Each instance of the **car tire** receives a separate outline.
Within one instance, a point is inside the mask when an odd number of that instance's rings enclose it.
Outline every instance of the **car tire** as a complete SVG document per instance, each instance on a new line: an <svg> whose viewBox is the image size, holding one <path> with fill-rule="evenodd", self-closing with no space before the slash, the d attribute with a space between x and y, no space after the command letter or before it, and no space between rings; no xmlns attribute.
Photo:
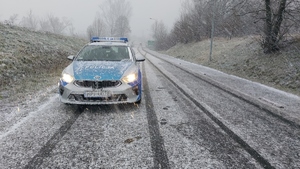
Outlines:
<svg viewBox="0 0 300 169"><path fill-rule="evenodd" d="M133 103L137 104L140 104L142 100L141 98L140 100L139 100Z"/></svg>

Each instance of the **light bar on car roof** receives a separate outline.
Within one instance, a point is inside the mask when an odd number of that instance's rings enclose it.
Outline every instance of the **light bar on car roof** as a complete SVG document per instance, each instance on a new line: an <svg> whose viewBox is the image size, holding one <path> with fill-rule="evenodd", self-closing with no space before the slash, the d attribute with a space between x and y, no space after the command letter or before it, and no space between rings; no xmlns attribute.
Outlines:
<svg viewBox="0 0 300 169"><path fill-rule="evenodd" d="M124 42L124 43L128 42L128 38L124 37L92 37L91 40L91 42Z"/></svg>

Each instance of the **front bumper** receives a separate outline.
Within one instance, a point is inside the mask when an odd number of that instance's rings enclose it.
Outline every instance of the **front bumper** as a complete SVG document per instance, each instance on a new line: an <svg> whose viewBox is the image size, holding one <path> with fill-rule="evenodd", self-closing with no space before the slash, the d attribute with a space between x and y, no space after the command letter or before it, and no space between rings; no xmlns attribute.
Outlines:
<svg viewBox="0 0 300 169"><path fill-rule="evenodd" d="M71 104L92 105L111 104L130 103L134 103L140 100L141 98L141 84L137 83L133 86L134 85L124 84L124 83L119 86L115 87L109 87L101 89L94 89L91 87L79 87L73 84L74 83L67 84L60 80L59 85L59 87L60 101L64 103ZM105 97L85 97L85 93L88 92L94 92L97 91L106 92L110 93L110 95Z"/></svg>

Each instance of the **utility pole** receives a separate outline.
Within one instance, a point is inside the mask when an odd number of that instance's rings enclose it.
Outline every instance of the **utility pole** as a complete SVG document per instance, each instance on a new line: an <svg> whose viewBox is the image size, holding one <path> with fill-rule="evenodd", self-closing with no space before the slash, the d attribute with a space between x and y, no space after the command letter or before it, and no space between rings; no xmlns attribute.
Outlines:
<svg viewBox="0 0 300 169"><path fill-rule="evenodd" d="M213 42L215 27L215 10L216 0L213 0L213 7L212 5L213 13L212 22L211 37L210 50L209 61L212 61L212 54Z"/></svg>

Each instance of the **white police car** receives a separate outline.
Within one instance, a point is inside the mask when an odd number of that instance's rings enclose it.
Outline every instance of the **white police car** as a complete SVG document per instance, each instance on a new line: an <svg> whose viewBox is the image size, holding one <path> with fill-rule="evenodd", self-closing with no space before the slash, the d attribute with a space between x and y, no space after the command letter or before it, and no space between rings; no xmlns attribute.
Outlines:
<svg viewBox="0 0 300 169"><path fill-rule="evenodd" d="M140 103L142 94L142 77L139 64L138 62L144 61L144 58L137 59L134 52L131 47L127 44L128 40L127 38L117 38L105 37L103 38L93 37L90 43L83 47L76 56L68 56L69 59L73 60L73 62L63 70L59 83L59 93L61 102L71 104L90 104L94 105L99 104L134 103Z"/></svg>

